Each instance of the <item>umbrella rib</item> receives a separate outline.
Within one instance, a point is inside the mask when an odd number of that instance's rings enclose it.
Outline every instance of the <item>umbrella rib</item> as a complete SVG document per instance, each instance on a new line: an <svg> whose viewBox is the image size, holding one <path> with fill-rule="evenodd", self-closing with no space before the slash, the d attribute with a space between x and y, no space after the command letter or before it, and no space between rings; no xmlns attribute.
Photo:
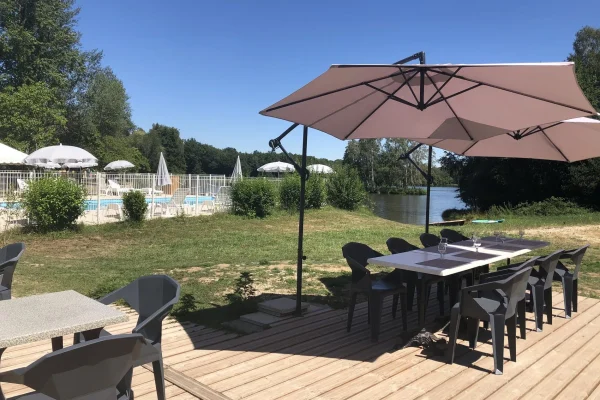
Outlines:
<svg viewBox="0 0 600 400"><path fill-rule="evenodd" d="M465 153L473 148L478 142L479 141L473 141L475 142L471 145L460 154L464 156L466 155Z"/></svg>
<svg viewBox="0 0 600 400"><path fill-rule="evenodd" d="M387 102L388 98L387 98L380 104L370 113L349 133L344 137L344 140L346 140L361 126L379 109ZM407 85L409 81L405 77L405 82L400 85L392 94L393 96L396 93L406 85ZM415 72L411 77L410 79L414 78L418 72Z"/></svg>
<svg viewBox="0 0 600 400"><path fill-rule="evenodd" d="M442 85L425 103L426 106L429 106L429 104L436 94L440 94L441 97L441 91L451 80L462 68L463 67L458 67L451 77L445 82Z"/></svg>
<svg viewBox="0 0 600 400"><path fill-rule="evenodd" d="M484 85L480 83L460 91L448 96L445 96L446 101L447 100L459 95L476 88L481 86ZM425 105L428 107L432 106L441 102L444 101L444 98L439 98Z"/></svg>
<svg viewBox="0 0 600 400"><path fill-rule="evenodd" d="M386 79L392 78L402 74L401 72L395 72L395 73L385 76L361 82L343 87L305 98L301 99L277 106L269 108L264 111L266 113L297 104L329 95L337 93L342 91L352 89L364 85ZM412 72L415 68L410 71Z"/></svg>
<svg viewBox="0 0 600 400"><path fill-rule="evenodd" d="M544 135L546 138L552 145L561 155L565 160L565 161L570 162L570 161L564 154L554 143L548 136L543 128L540 125L540 130Z"/></svg>
<svg viewBox="0 0 600 400"><path fill-rule="evenodd" d="M400 72L402 72L402 75L405 80L405 84L409 82L411 80L417 75L418 71L417 71L412 75L410 79L407 80L405 74L401 68L400 67ZM410 85L409 83L408 86L408 87L410 90L416 103L420 102L419 101L419 100L414 92L414 91ZM401 87L402 87L405 85L403 84ZM400 89L401 88L397 89L400 90Z"/></svg>
<svg viewBox="0 0 600 400"><path fill-rule="evenodd" d="M459 75L455 75L456 78L471 82L480 84L492 88L523 96L526 97L542 101L560 106L587 113L589 114L591 111L584 109L566 104L536 96L517 91L512 89L504 88L499 86L469 78ZM450 76L451 74L438 70L432 68L431 71L439 73L443 75Z"/></svg>
<svg viewBox="0 0 600 400"><path fill-rule="evenodd" d="M389 93L381 89L367 83L366 86L382 93L386 95L387 99L391 99L399 102L403 104L417 108L417 106L403 99L398 97L391 93Z"/></svg>
<svg viewBox="0 0 600 400"><path fill-rule="evenodd" d="M461 120L453 109L452 107L446 99L443 93L440 90L440 95L443 100L444 98L444 100L446 104L458 121L470 139L471 140L473 140L473 138ZM438 90L438 86L437 85L429 75L427 71L425 73L434 87Z"/></svg>

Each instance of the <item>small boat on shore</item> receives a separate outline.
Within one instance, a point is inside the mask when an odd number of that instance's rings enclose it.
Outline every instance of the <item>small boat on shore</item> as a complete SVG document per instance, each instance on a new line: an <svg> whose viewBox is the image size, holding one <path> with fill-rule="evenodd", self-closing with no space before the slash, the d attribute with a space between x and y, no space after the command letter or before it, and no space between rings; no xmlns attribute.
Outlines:
<svg viewBox="0 0 600 400"><path fill-rule="evenodd" d="M466 220L462 219L458 219L460 220L453 220L437 222L433 222L428 225L432 226L463 226Z"/></svg>

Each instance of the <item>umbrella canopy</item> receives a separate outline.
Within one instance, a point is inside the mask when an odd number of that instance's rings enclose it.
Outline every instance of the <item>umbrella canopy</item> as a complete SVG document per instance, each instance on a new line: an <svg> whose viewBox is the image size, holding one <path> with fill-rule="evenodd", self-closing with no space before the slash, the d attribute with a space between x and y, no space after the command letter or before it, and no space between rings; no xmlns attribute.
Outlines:
<svg viewBox="0 0 600 400"><path fill-rule="evenodd" d="M34 165L37 163L46 163L51 162L61 164L83 162L97 163L97 158L85 150L74 146L63 146L62 144L57 146L50 146L35 151L25 158L25 164Z"/></svg>
<svg viewBox="0 0 600 400"><path fill-rule="evenodd" d="M0 143L0 164L16 165L20 164L24 164L24 160L27 156L27 154L13 148L2 143Z"/></svg>
<svg viewBox="0 0 600 400"><path fill-rule="evenodd" d="M135 166L134 164L128 161L124 160L119 160L111 162L104 167L104 170L108 171L126 169L130 168L134 168Z"/></svg>
<svg viewBox="0 0 600 400"><path fill-rule="evenodd" d="M157 175L156 180L157 178L157 186L161 187L164 186L169 185L171 184L171 180L170 175L167 168L166 162L164 158L163 153L161 152L158 166Z"/></svg>
<svg viewBox="0 0 600 400"><path fill-rule="evenodd" d="M307 169L312 172L317 173L330 174L334 172L334 171L331 167L321 164L314 164L308 166Z"/></svg>
<svg viewBox="0 0 600 400"><path fill-rule="evenodd" d="M467 156L497 157L539 159L572 162L600 156L600 121L589 118L581 117L553 123L540 125L511 132L502 132L497 136L475 142L471 141L456 140L416 139L420 142L462 155Z"/></svg>
<svg viewBox="0 0 600 400"><path fill-rule="evenodd" d="M34 164L33 165L40 168L51 169L57 169L61 168L61 165L53 162L49 162L45 163L43 162L39 162Z"/></svg>
<svg viewBox="0 0 600 400"><path fill-rule="evenodd" d="M276 162L268 163L258 168L257 171L262 172L274 173L287 172L294 172L295 170L294 166L291 164L283 162Z"/></svg>
<svg viewBox="0 0 600 400"><path fill-rule="evenodd" d="M323 74L282 100L263 110L260 114L294 122L328 133L340 139L377 138L427 138L473 140L480 140L499 134L493 127L510 132L526 127L590 115L596 113L577 84L573 63L512 64L370 65L335 65Z"/></svg>
<svg viewBox="0 0 600 400"><path fill-rule="evenodd" d="M72 169L78 169L89 168L94 167L98 165L96 162L74 162L72 163L67 163L63 164L63 167L66 167Z"/></svg>
<svg viewBox="0 0 600 400"><path fill-rule="evenodd" d="M241 164L241 162L239 156L238 156L233 170L232 177L232 181L241 180L243 179Z"/></svg>

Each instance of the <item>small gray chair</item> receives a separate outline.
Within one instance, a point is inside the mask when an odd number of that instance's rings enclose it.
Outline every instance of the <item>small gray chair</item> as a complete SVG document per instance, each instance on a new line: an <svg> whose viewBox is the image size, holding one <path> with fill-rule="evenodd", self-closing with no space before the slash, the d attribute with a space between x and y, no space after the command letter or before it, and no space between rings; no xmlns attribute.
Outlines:
<svg viewBox="0 0 600 400"><path fill-rule="evenodd" d="M50 398L58 400L105 400L110 399L133 400L134 396L130 386L120 386L123 377L130 372L138 359L144 346L145 340L141 334L128 334L111 336L76 345L47 354L26 367L0 373L0 382L5 382L25 385L37 391L23 395L15 398L22 400L46 400Z"/></svg>
<svg viewBox="0 0 600 400"><path fill-rule="evenodd" d="M473 350L476 346L480 321L489 321L492 334L492 343L495 374L502 374L503 370L504 338L504 327L507 326L507 332L511 361L516 361L516 311L517 303L523 298L532 268L528 267L519 270L501 280L475 285L462 289L460 301L452 308L449 338L449 363L453 364L457 337L461 317L468 317L469 345ZM505 295L498 299L494 299L474 296L474 292L492 292L500 291Z"/></svg>
<svg viewBox="0 0 600 400"><path fill-rule="evenodd" d="M0 249L0 300L7 300L11 299L11 291L14 271L20 258L24 252L25 248L25 243L12 243Z"/></svg>
<svg viewBox="0 0 600 400"><path fill-rule="evenodd" d="M103 304L108 305L122 299L131 306L139 315L137 323L132 332L142 334L147 341L138 360L133 366L140 366L147 363L152 363L158 399L166 400L163 364L161 347L162 329L162 322L179 300L180 292L180 284L167 275L150 275L139 278L128 285L113 292L98 300ZM77 343L83 340L83 335L77 333L74 340ZM101 336L109 335L107 331L102 331ZM127 379L132 379L130 374Z"/></svg>
<svg viewBox="0 0 600 400"><path fill-rule="evenodd" d="M577 249L569 250L564 251L561 255L554 272L553 281L557 281L562 282L565 311L565 318L571 318L571 310L577 313L578 297L578 274L581 266L582 260L589 245L585 245ZM576 266L571 272L560 260L569 260Z"/></svg>

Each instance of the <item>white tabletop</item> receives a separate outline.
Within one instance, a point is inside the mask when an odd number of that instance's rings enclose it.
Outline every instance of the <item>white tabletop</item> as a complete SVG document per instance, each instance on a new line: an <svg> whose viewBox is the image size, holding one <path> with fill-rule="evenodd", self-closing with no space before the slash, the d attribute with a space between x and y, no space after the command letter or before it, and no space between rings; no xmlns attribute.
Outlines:
<svg viewBox="0 0 600 400"><path fill-rule="evenodd" d="M448 244L448 253L444 255L444 260L448 260L447 266L423 265L423 263L445 263L442 261L438 261L441 257L436 248L418 250L368 259L368 264L388 267L439 276L447 276L524 254L548 244L544 242L521 244L517 240L511 239L503 243L485 240L477 252L473 246L462 242L456 245ZM489 255L487 259L471 259L477 257L482 257ZM481 253L480 256L468 254L469 253Z"/></svg>
<svg viewBox="0 0 600 400"><path fill-rule="evenodd" d="M71 290L58 292L0 301L0 349L8 347L95 329L127 321L129 317L124 313Z"/></svg>

